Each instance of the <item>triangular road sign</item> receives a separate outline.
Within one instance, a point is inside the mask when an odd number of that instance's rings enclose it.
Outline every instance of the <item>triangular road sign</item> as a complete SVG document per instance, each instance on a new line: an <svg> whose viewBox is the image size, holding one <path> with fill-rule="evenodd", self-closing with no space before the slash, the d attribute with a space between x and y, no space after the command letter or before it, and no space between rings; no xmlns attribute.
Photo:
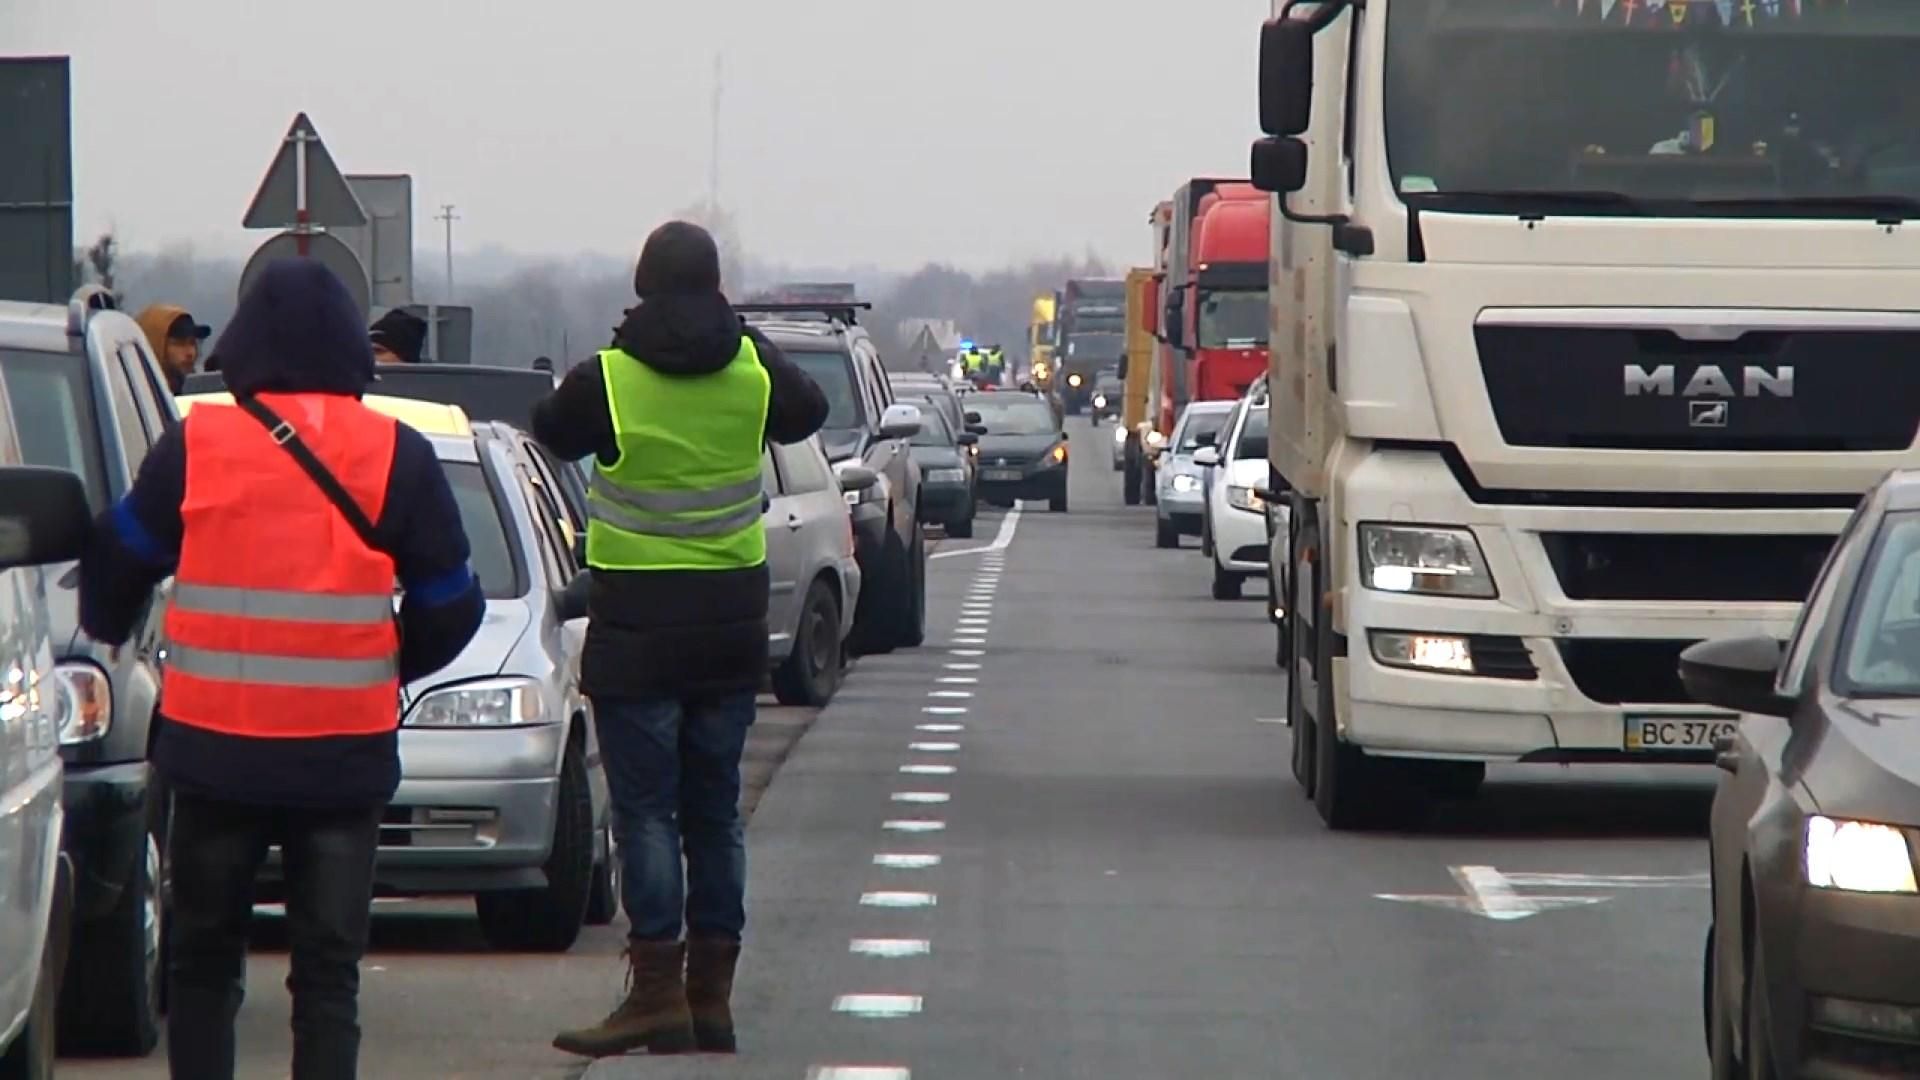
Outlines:
<svg viewBox="0 0 1920 1080"><path fill-rule="evenodd" d="M304 146L307 220L310 224L325 227L353 227L366 225L366 214L304 112L294 119L243 220L243 227L285 229L298 223L299 195L297 188L298 159Z"/></svg>

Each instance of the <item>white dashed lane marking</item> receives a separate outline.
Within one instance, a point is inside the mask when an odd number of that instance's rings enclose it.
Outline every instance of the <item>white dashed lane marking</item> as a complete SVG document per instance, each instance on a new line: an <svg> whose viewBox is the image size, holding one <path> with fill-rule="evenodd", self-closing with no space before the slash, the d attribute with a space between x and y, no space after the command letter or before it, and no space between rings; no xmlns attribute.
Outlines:
<svg viewBox="0 0 1920 1080"><path fill-rule="evenodd" d="M911 1080L910 1069L897 1066L814 1066L807 1072L807 1080Z"/></svg>
<svg viewBox="0 0 1920 1080"><path fill-rule="evenodd" d="M889 908L916 908L937 906L937 897L934 893L917 891L895 891L881 890L861 894L860 902L863 906Z"/></svg>
<svg viewBox="0 0 1920 1080"><path fill-rule="evenodd" d="M978 678L969 676L943 676L936 679L936 683L948 685L973 685L978 683Z"/></svg>
<svg viewBox="0 0 1920 1080"><path fill-rule="evenodd" d="M915 725L917 731L932 733L953 733L965 730L965 724L955 723L939 722L941 723L924 723Z"/></svg>
<svg viewBox="0 0 1920 1080"><path fill-rule="evenodd" d="M944 669L952 671L977 671L981 669L981 664L973 662L950 662L945 664Z"/></svg>
<svg viewBox="0 0 1920 1080"><path fill-rule="evenodd" d="M874 856L873 861L874 865L888 869L906 870L931 868L940 864L942 856L936 854L926 853L879 853Z"/></svg>
<svg viewBox="0 0 1920 1080"><path fill-rule="evenodd" d="M928 697L951 699L968 699L973 697L973 693L969 691L955 690L935 690L929 692Z"/></svg>
<svg viewBox="0 0 1920 1080"><path fill-rule="evenodd" d="M908 745L910 750L923 753L953 753L960 750L960 744L956 742L913 742Z"/></svg>
<svg viewBox="0 0 1920 1080"><path fill-rule="evenodd" d="M930 951L930 942L924 939L904 939L867 938L851 940L850 952L859 955L882 958L901 958L927 955Z"/></svg>
<svg viewBox="0 0 1920 1080"><path fill-rule="evenodd" d="M898 819L883 822L883 828L889 831L913 833L927 833L944 831L945 827L944 821L924 819Z"/></svg>
<svg viewBox="0 0 1920 1080"><path fill-rule="evenodd" d="M952 795L942 792L927 792L912 791L908 792L896 792L891 795L892 801L914 804L943 804L950 801Z"/></svg>
<svg viewBox="0 0 1920 1080"><path fill-rule="evenodd" d="M953 775L956 771L955 766L938 764L916 764L903 765L899 768L899 772L910 775Z"/></svg>
<svg viewBox="0 0 1920 1080"><path fill-rule="evenodd" d="M915 1015L921 1011L922 998L916 995L892 994L845 994L835 998L833 1011L866 1018L887 1019Z"/></svg>
<svg viewBox="0 0 1920 1080"><path fill-rule="evenodd" d="M958 706L923 706L922 711L931 715L965 715L968 711L967 707Z"/></svg>

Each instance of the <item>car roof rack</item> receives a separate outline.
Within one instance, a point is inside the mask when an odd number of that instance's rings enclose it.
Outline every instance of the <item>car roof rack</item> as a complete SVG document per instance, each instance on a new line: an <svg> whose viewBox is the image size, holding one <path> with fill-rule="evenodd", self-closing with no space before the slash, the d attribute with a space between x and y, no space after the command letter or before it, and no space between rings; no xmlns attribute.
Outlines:
<svg viewBox="0 0 1920 1080"><path fill-rule="evenodd" d="M796 301L792 302L753 302L734 304L735 311L745 315L813 315L829 321L836 321L849 326L858 325L857 311L871 311L873 304L863 301Z"/></svg>
<svg viewBox="0 0 1920 1080"><path fill-rule="evenodd" d="M99 284L86 284L77 289L71 298L68 307L67 331L70 336L84 336L87 323L93 312L118 310L118 306L112 293Z"/></svg>

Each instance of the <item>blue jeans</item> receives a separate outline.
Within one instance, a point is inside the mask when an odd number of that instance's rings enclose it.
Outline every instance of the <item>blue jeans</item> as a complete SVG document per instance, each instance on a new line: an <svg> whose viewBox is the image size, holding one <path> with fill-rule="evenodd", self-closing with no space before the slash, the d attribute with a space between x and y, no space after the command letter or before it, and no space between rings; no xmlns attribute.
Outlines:
<svg viewBox="0 0 1920 1080"><path fill-rule="evenodd" d="M684 924L690 936L738 941L745 925L745 832L738 808L741 759L748 729L755 717L755 694L743 692L719 698L683 701L675 698L599 698L594 701L594 716L611 797L622 860L622 897L633 941L678 941Z"/></svg>

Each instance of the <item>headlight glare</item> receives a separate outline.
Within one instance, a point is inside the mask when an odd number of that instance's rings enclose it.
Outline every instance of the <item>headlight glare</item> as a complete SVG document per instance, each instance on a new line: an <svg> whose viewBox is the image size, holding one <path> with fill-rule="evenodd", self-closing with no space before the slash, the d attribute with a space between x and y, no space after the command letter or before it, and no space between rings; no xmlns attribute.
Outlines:
<svg viewBox="0 0 1920 1080"><path fill-rule="evenodd" d="M1264 512L1267 503L1250 487L1234 486L1229 485L1226 490L1227 502L1233 507L1250 512Z"/></svg>
<svg viewBox="0 0 1920 1080"><path fill-rule="evenodd" d="M1123 445L1127 438L1128 433L1124 427L1116 427L1114 431L1114 442L1118 445Z"/></svg>
<svg viewBox="0 0 1920 1080"><path fill-rule="evenodd" d="M1096 408L1105 408L1107 404L1107 398L1105 394L1096 393L1093 397L1093 403Z"/></svg>
<svg viewBox="0 0 1920 1080"><path fill-rule="evenodd" d="M1166 436L1157 430L1152 430L1147 433L1145 440L1148 445L1154 447L1161 447L1165 445L1167 441Z"/></svg>
<svg viewBox="0 0 1920 1080"><path fill-rule="evenodd" d="M1476 537L1467 529L1442 527L1363 524L1358 527L1361 577L1366 587L1380 591L1481 599L1492 599L1498 594Z"/></svg>
<svg viewBox="0 0 1920 1080"><path fill-rule="evenodd" d="M1171 482L1172 490L1176 492L1194 492L1200 488L1200 480L1191 474L1181 473L1173 476Z"/></svg>
<svg viewBox="0 0 1920 1080"><path fill-rule="evenodd" d="M110 732L113 716L113 702L111 682L104 670L87 661L70 661L55 665L55 676L68 703L61 713L59 743L64 746L88 743L102 738Z"/></svg>
<svg viewBox="0 0 1920 1080"><path fill-rule="evenodd" d="M526 679L500 679L444 687L425 694L414 704L406 720L407 726L449 728L501 728L540 724L547 720L545 703L537 683Z"/></svg>
<svg viewBox="0 0 1920 1080"><path fill-rule="evenodd" d="M1903 832L1891 826L1813 815L1806 820L1805 867L1807 883L1813 887L1852 892L1914 894L1917 890L1912 858Z"/></svg>
<svg viewBox="0 0 1920 1080"><path fill-rule="evenodd" d="M1081 375L1077 373L1073 373L1068 376L1067 381L1069 385L1076 388L1082 385L1083 379Z"/></svg>

